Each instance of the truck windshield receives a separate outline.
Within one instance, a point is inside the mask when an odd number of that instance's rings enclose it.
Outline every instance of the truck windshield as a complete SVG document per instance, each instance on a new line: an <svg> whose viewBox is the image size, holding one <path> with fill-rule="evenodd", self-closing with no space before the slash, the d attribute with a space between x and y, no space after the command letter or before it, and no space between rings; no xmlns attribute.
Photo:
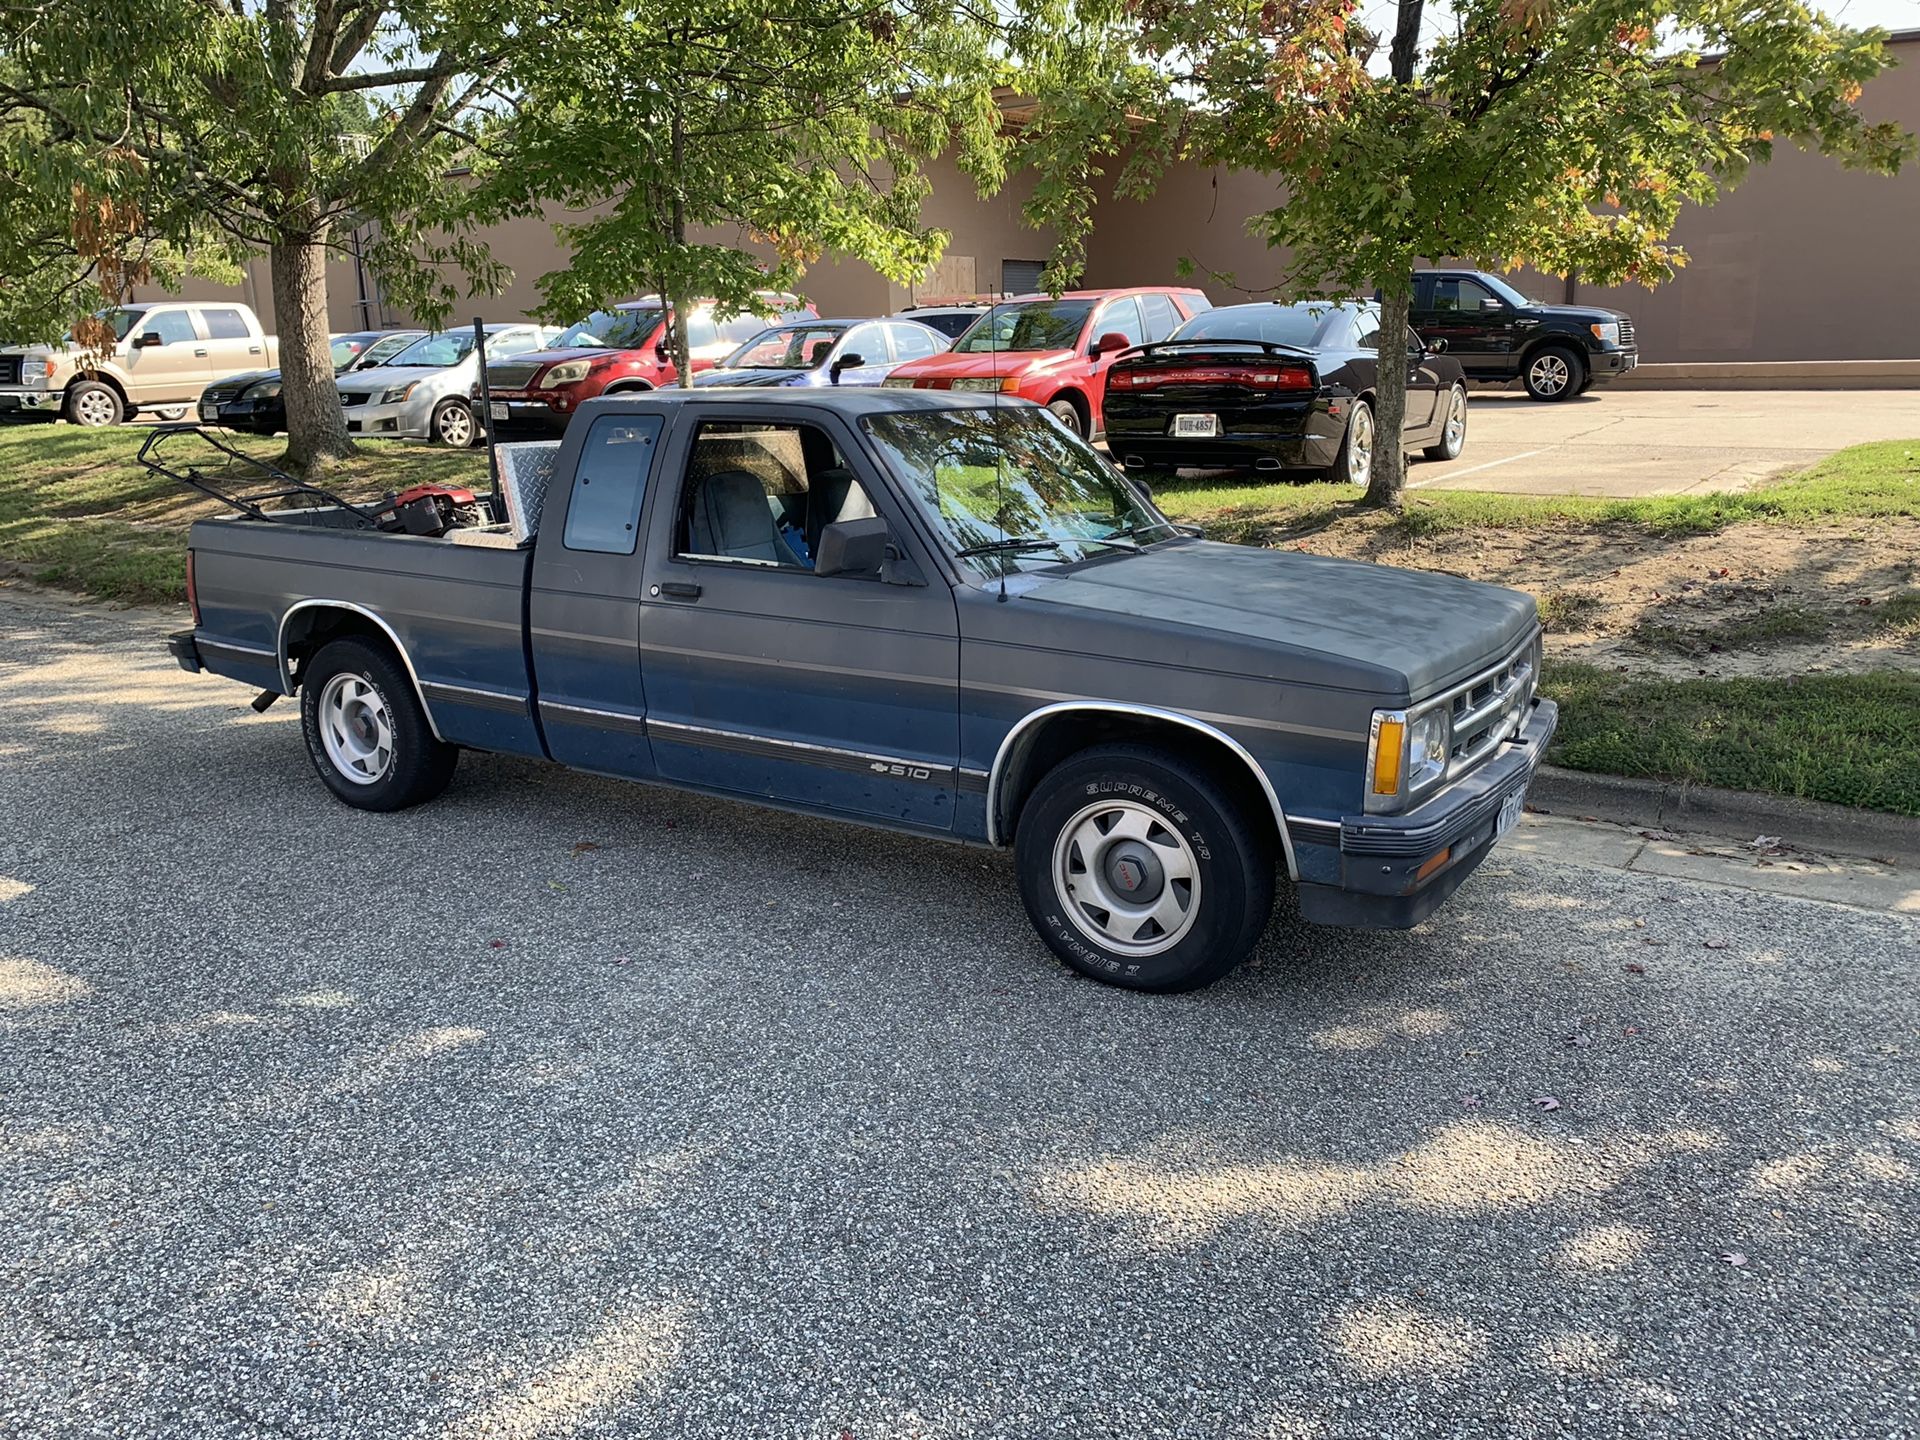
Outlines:
<svg viewBox="0 0 1920 1440"><path fill-rule="evenodd" d="M950 551L964 560L982 579L1052 567L1169 538L1178 533L1140 489L1042 409L1022 406L906 411L871 415L863 422L908 492L932 522Z"/></svg>
<svg viewBox="0 0 1920 1440"><path fill-rule="evenodd" d="M115 341L124 341L133 328L144 318L146 311L136 309L114 308L95 312L91 318L110 327ZM63 334L63 341L70 344L74 342L74 334L70 331Z"/></svg>
<svg viewBox="0 0 1920 1440"><path fill-rule="evenodd" d="M1012 302L995 306L976 322L952 348L953 353L1036 352L1075 348L1094 303L1089 300L1059 299Z"/></svg>
<svg viewBox="0 0 1920 1440"><path fill-rule="evenodd" d="M809 370L824 364L834 345L845 332L845 327L801 324L774 328L764 331L747 342L721 362L718 369L760 369Z"/></svg>
<svg viewBox="0 0 1920 1440"><path fill-rule="evenodd" d="M552 349L585 348L638 349L665 318L661 309L642 308L609 312L596 312L562 332L551 344Z"/></svg>

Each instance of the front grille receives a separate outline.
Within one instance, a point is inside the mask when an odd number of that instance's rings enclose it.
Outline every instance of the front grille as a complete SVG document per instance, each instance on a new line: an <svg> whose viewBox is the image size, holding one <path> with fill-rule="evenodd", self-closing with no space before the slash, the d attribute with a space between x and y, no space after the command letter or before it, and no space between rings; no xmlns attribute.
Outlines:
<svg viewBox="0 0 1920 1440"><path fill-rule="evenodd" d="M1633 323L1630 318L1623 316L1619 319L1620 343L1623 348L1631 347L1635 344Z"/></svg>
<svg viewBox="0 0 1920 1440"><path fill-rule="evenodd" d="M229 384L210 386L202 392L202 401L223 404L236 400L246 387L244 384Z"/></svg>
<svg viewBox="0 0 1920 1440"><path fill-rule="evenodd" d="M1460 687L1445 702L1450 713L1452 738L1447 771L1448 779L1470 770L1517 730L1537 685L1535 662L1537 636L1530 638L1500 665Z"/></svg>
<svg viewBox="0 0 1920 1440"><path fill-rule="evenodd" d="M539 364L504 364L487 368L487 381L491 388L506 390L524 390L541 367Z"/></svg>
<svg viewBox="0 0 1920 1440"><path fill-rule="evenodd" d="M352 392L340 392L340 398L343 406L354 406L367 403L372 397L370 392L356 391Z"/></svg>
<svg viewBox="0 0 1920 1440"><path fill-rule="evenodd" d="M20 383L20 376L22 356L0 356L0 384L9 385L16 385Z"/></svg>

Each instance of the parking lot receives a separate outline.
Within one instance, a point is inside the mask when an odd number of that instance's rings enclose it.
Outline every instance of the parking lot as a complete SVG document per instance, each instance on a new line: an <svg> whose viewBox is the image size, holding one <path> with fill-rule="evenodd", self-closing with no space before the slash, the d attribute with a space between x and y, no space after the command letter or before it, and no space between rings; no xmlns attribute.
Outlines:
<svg viewBox="0 0 1920 1440"><path fill-rule="evenodd" d="M1471 395L1467 450L1457 462L1415 464L1409 475L1410 488L1452 488L1520 493L1628 496L1739 489L1812 464L1839 448L1863 442L1906 438L1920 432L1920 390L1850 391L1678 391L1599 387L1582 397L1555 404L1534 403L1518 390L1475 389Z"/></svg>
<svg viewBox="0 0 1920 1440"><path fill-rule="evenodd" d="M1559 861L1512 848L1415 933L1298 931L1283 910L1251 965L1214 990L1175 999L1126 994L1072 979L1029 932L1003 858L472 755L442 802L389 818L345 810L312 779L290 705L253 716L240 689L175 671L159 645L169 619L0 595L0 809L0 1222L9 1238L0 1293L0 1433L62 1436L971 1437L1466 1435L1891 1436L1920 1427L1913 1257L1920 1235L1920 1098L1912 1014L1920 929L1897 917Z"/></svg>

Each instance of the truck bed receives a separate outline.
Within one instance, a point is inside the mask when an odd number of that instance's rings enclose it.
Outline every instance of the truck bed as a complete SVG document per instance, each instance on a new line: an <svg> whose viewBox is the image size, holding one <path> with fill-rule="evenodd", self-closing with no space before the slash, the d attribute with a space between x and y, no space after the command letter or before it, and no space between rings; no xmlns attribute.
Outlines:
<svg viewBox="0 0 1920 1440"><path fill-rule="evenodd" d="M198 521L190 537L203 657L209 670L263 689L292 693L289 653L326 616L337 622L344 611L389 634L411 666L437 734L448 742L534 755L543 753L530 710L531 686L524 645L524 607L532 550L495 531L430 537L244 519Z"/></svg>

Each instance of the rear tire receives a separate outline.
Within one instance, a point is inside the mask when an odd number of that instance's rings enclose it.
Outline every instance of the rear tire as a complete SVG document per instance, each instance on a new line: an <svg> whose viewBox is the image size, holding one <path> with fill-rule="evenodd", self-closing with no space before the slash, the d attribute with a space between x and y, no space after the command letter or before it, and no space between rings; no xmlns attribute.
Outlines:
<svg viewBox="0 0 1920 1440"><path fill-rule="evenodd" d="M449 785L457 763L458 749L435 738L407 673L385 649L355 638L328 642L301 670L301 723L310 758L319 776L336 797L352 807L379 812L398 811L436 797Z"/></svg>
<svg viewBox="0 0 1920 1440"><path fill-rule="evenodd" d="M1450 392L1443 415L1443 424L1440 442L1424 448L1423 455L1427 460L1441 462L1457 459L1464 451L1467 411L1467 393L1464 384L1455 384Z"/></svg>
<svg viewBox="0 0 1920 1440"><path fill-rule="evenodd" d="M1365 400L1355 400L1351 406L1347 426L1332 465L1320 473L1318 479L1333 483L1349 483L1364 489L1370 482L1371 461L1374 448L1377 443L1377 429L1371 404Z"/></svg>
<svg viewBox="0 0 1920 1440"><path fill-rule="evenodd" d="M1070 758L1043 777L1021 813L1014 843L1022 897L1037 932L1066 964L1088 977L1128 989L1162 993L1189 991L1209 985L1233 969L1258 941L1271 912L1275 883L1273 855L1262 833L1209 771L1161 750L1139 745L1096 746Z"/></svg>
<svg viewBox="0 0 1920 1440"><path fill-rule="evenodd" d="M66 418L72 424L86 428L106 428L120 424L126 416L126 408L119 394L110 386L99 382L82 380L74 383L67 389L64 409Z"/></svg>
<svg viewBox="0 0 1920 1440"><path fill-rule="evenodd" d="M1578 353L1563 345L1551 344L1543 346L1528 357L1523 375L1524 386L1532 399L1545 402L1564 401L1579 393L1583 386L1586 368Z"/></svg>

